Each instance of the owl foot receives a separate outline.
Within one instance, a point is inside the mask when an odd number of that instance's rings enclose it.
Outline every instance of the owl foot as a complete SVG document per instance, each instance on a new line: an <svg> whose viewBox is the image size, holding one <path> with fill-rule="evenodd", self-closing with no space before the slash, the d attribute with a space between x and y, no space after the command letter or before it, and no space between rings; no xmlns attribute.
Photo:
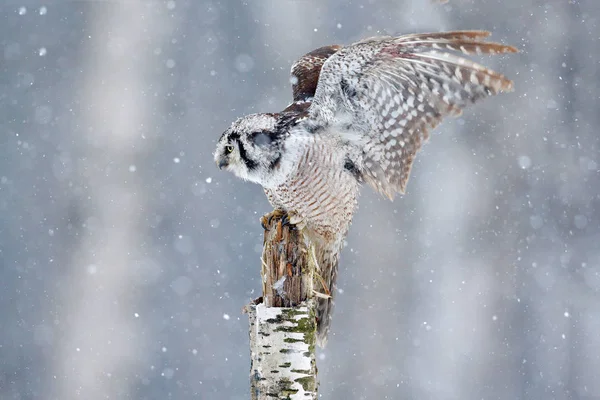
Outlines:
<svg viewBox="0 0 600 400"><path fill-rule="evenodd" d="M275 209L270 213L268 213L262 216L260 220L261 224L261 225L265 231L269 231L268 225L269 226L270 226L272 222L273 219L281 219L286 215L285 211L279 209Z"/></svg>
<svg viewBox="0 0 600 400"><path fill-rule="evenodd" d="M294 227L297 229L302 230L305 226L303 218L296 212L294 211L290 211L285 214L284 215L282 219L282 226L286 226L289 225L290 227Z"/></svg>
<svg viewBox="0 0 600 400"><path fill-rule="evenodd" d="M276 209L270 213L266 214L262 217L260 221L262 226L264 230L268 231L273 219L280 219L282 226L289 226L298 229L302 230L305 226L304 219L297 213L293 211L286 212L282 210Z"/></svg>

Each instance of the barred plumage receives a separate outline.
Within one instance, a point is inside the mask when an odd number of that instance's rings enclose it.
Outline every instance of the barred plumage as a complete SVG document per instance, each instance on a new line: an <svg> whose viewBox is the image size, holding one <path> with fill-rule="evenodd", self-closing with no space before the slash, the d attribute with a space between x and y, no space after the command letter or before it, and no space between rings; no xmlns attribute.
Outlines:
<svg viewBox="0 0 600 400"><path fill-rule="evenodd" d="M502 75L450 52L469 54L494 54L516 52L513 47L483 41L490 33L482 31L456 31L366 39L347 47L334 45L320 48L304 56L292 66L291 78L294 102L280 113L249 115L238 120L222 135L214 157L220 167L225 167L241 178L261 184L273 207L288 212L295 212L303 221L311 239L316 244L320 274L324 293L333 295L339 255L354 212L360 183L364 182L391 199L396 192L404 193L414 158L422 143L428 139L429 131L437 126L444 116L458 116L465 107L491 95L512 90L512 82ZM320 298L318 304L319 341L323 346L329 329L333 299Z"/></svg>

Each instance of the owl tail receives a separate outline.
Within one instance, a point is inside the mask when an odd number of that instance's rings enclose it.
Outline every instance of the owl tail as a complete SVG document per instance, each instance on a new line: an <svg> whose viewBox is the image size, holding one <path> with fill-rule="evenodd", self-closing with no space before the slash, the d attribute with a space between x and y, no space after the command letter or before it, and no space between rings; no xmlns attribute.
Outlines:
<svg viewBox="0 0 600 400"><path fill-rule="evenodd" d="M319 268L314 279L314 289L317 293L316 298L317 336L317 344L323 349L327 342L327 338L330 328L334 303L333 299L338 267L338 255L330 252L324 252L322 257L317 257L319 264Z"/></svg>

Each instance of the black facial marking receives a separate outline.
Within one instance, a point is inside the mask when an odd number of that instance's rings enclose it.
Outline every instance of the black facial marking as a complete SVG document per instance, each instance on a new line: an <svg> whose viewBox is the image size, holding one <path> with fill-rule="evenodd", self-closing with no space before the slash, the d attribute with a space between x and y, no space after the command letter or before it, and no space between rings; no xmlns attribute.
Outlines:
<svg viewBox="0 0 600 400"><path fill-rule="evenodd" d="M230 143L234 141L234 140L238 140L240 139L240 135L239 132L235 131L231 131L229 135L229 141Z"/></svg>
<svg viewBox="0 0 600 400"><path fill-rule="evenodd" d="M362 175L361 171L357 168L356 164L347 156L344 163L344 168L350 172L354 177L357 181L362 182Z"/></svg>
<svg viewBox="0 0 600 400"><path fill-rule="evenodd" d="M231 131L227 130L220 136L219 141L222 141L224 137L225 139L226 137L230 140L227 141L230 142L235 139L239 139L240 136L238 132L234 131Z"/></svg>
<svg viewBox="0 0 600 400"><path fill-rule="evenodd" d="M247 166L248 170L252 170L256 168L257 167L257 163L253 160L249 158L248 157L246 150L244 146L241 142L241 141L237 140L238 144L239 151L240 157L245 164Z"/></svg>

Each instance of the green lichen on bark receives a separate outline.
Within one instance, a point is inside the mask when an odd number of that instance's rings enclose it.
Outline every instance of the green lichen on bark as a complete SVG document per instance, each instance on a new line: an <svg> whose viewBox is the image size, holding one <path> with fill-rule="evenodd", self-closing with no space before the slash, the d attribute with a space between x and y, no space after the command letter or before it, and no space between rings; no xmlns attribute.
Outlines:
<svg viewBox="0 0 600 400"><path fill-rule="evenodd" d="M291 372L305 374L310 374L311 372L310 370L306 370L292 369Z"/></svg>
<svg viewBox="0 0 600 400"><path fill-rule="evenodd" d="M314 302L307 302L308 316L294 321L293 317L300 315L306 315L305 312L290 308L282 310L282 315L284 320L293 321L295 322L296 326L292 327L279 327L274 330L294 333L299 333L304 335L304 339L303 342L309 344L309 352L314 354L316 341L316 317L314 307Z"/></svg>
<svg viewBox="0 0 600 400"><path fill-rule="evenodd" d="M278 381L278 396L273 396L277 398L289 399L289 396L298 393L297 389L292 388L293 383L295 382L300 384L305 392L316 392L317 384L315 377L311 373L310 371L298 370L292 370L292 372L305 374L308 376L301 377L294 380L293 382L286 378L283 378Z"/></svg>
<svg viewBox="0 0 600 400"><path fill-rule="evenodd" d="M302 339L295 339L291 338L288 338L284 339L284 342L287 343L293 343L304 342L304 340Z"/></svg>
<svg viewBox="0 0 600 400"><path fill-rule="evenodd" d="M301 384L305 392L316 392L317 383L315 377L316 376L310 375L307 376L295 379L295 382Z"/></svg>
<svg viewBox="0 0 600 400"><path fill-rule="evenodd" d="M282 315L288 320L292 320L294 316L303 315L306 313L303 311L301 311L294 308L286 308L282 310Z"/></svg>
<svg viewBox="0 0 600 400"><path fill-rule="evenodd" d="M278 392L273 397L280 399L290 399L290 396L294 394L298 393L298 389L291 388L294 382L293 382L286 378L283 378L278 381L277 386L278 384Z"/></svg>

